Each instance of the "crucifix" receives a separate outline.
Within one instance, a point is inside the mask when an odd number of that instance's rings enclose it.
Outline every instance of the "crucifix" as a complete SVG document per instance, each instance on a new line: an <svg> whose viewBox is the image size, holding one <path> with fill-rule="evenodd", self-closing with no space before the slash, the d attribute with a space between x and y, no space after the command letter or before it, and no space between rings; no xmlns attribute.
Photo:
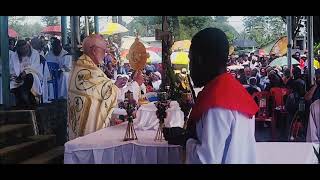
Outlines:
<svg viewBox="0 0 320 180"><path fill-rule="evenodd" d="M171 48L173 44L173 37L171 33L169 31L168 16L162 16L162 30L157 29L155 30L155 34L156 40L162 40L162 80L161 89L165 89L166 86L170 86L173 83L171 78L168 76L171 68L171 62L170 58L171 52Z"/></svg>

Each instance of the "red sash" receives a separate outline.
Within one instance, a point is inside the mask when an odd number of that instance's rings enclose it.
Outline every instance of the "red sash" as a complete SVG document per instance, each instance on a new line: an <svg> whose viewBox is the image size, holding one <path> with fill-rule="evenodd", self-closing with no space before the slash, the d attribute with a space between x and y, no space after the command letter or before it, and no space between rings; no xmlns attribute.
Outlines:
<svg viewBox="0 0 320 180"><path fill-rule="evenodd" d="M210 81L198 95L196 102L191 112L190 117L193 121L197 121L201 119L202 114L206 112L211 108L219 107L220 108L224 108L230 110L234 110L240 112L246 116L251 117L255 115L258 110L258 107L254 100L241 84L231 75L226 73L220 75L213 80Z"/></svg>

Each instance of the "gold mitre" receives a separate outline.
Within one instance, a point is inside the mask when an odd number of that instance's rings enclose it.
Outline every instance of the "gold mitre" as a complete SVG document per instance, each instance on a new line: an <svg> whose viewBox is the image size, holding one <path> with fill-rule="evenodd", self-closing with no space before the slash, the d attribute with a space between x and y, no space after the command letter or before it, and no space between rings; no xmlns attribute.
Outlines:
<svg viewBox="0 0 320 180"><path fill-rule="evenodd" d="M140 42L138 37L137 37L134 42L131 46L128 53L127 58L129 61L131 67L135 70L143 70L143 69L146 64L147 60L149 57L149 53L147 53L145 46Z"/></svg>

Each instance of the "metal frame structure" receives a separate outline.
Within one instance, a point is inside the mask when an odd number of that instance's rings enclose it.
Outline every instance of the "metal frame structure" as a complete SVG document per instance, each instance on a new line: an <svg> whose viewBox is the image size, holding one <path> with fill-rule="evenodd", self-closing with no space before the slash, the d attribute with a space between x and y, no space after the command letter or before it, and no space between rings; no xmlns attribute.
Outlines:
<svg viewBox="0 0 320 180"><path fill-rule="evenodd" d="M67 38L67 16L61 16L61 34L62 44L64 47L67 43L68 45Z"/></svg>
<svg viewBox="0 0 320 180"><path fill-rule="evenodd" d="M313 31L314 30L313 25L313 16L307 16L307 36L308 56L308 77L307 84L309 85L313 85L314 83L314 73L315 73L313 64L314 56L314 49L313 44L314 40ZM292 63L291 59L292 53L292 41L293 43L292 32L293 29L292 24L293 24L292 19L294 17L290 16L287 16L286 18L287 26L288 46L287 56L288 58L288 66L291 70L292 68Z"/></svg>
<svg viewBox="0 0 320 180"><path fill-rule="evenodd" d="M2 81L2 92L3 102L4 108L9 108L10 106L10 80L9 75L10 77L9 70L9 57L8 38L8 16L0 16L0 39L1 45L0 43L1 55L0 57L2 69L1 75Z"/></svg>
<svg viewBox="0 0 320 180"><path fill-rule="evenodd" d="M288 45L287 57L288 63L288 69L289 67L291 74L292 72L292 60L291 62L292 56L291 58L292 50L292 41L293 43L292 36L292 16L287 16L286 21L287 19L287 29Z"/></svg>
<svg viewBox="0 0 320 180"><path fill-rule="evenodd" d="M315 72L314 69L314 61L313 63L314 57L314 48L313 41L314 43L313 29L314 31L313 24L313 16L308 16L307 19L307 37L308 55L308 75L309 73L308 79L309 77L308 81L309 85L313 85L314 83Z"/></svg>
<svg viewBox="0 0 320 180"><path fill-rule="evenodd" d="M0 46L1 52L1 62L2 70L1 74L2 82L2 91L3 101L4 107L10 107L10 102L9 73L9 63L8 58L9 60L8 37L8 16L0 16L0 34L1 42ZM313 16L308 16L307 20L308 30L308 61L309 67L308 71L309 75L309 80L310 84L313 84L314 71L313 64ZM80 16L70 16L71 38L71 45L72 49L71 50L74 55L79 50L80 40ZM287 15L288 39L288 64L290 68L291 66L292 32L292 17ZM61 16L61 32L63 46L64 45L68 44L67 39L67 16ZM95 34L99 33L99 23L98 16L94 16L94 24ZM165 15L162 20L166 19ZM78 57L74 56L75 60ZM165 27L163 30L166 31Z"/></svg>

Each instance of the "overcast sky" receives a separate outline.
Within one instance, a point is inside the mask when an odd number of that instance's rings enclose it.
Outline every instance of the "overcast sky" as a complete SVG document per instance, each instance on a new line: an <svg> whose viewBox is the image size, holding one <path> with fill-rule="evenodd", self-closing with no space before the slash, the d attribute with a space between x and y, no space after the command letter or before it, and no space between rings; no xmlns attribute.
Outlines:
<svg viewBox="0 0 320 180"><path fill-rule="evenodd" d="M242 20L243 20L243 16L231 16L229 19L229 24L235 28L238 32L241 32L244 28ZM42 24L40 20L41 16L28 16L27 20L27 23L33 23L38 22ZM108 22L107 16L101 16L99 19L100 29L103 29L103 24L107 24L105 23ZM123 20L129 22L133 19L129 16L123 16Z"/></svg>
<svg viewBox="0 0 320 180"><path fill-rule="evenodd" d="M243 21L243 16L231 16L229 19L229 24L233 26L238 32L240 32L244 30L243 22L242 19Z"/></svg>

